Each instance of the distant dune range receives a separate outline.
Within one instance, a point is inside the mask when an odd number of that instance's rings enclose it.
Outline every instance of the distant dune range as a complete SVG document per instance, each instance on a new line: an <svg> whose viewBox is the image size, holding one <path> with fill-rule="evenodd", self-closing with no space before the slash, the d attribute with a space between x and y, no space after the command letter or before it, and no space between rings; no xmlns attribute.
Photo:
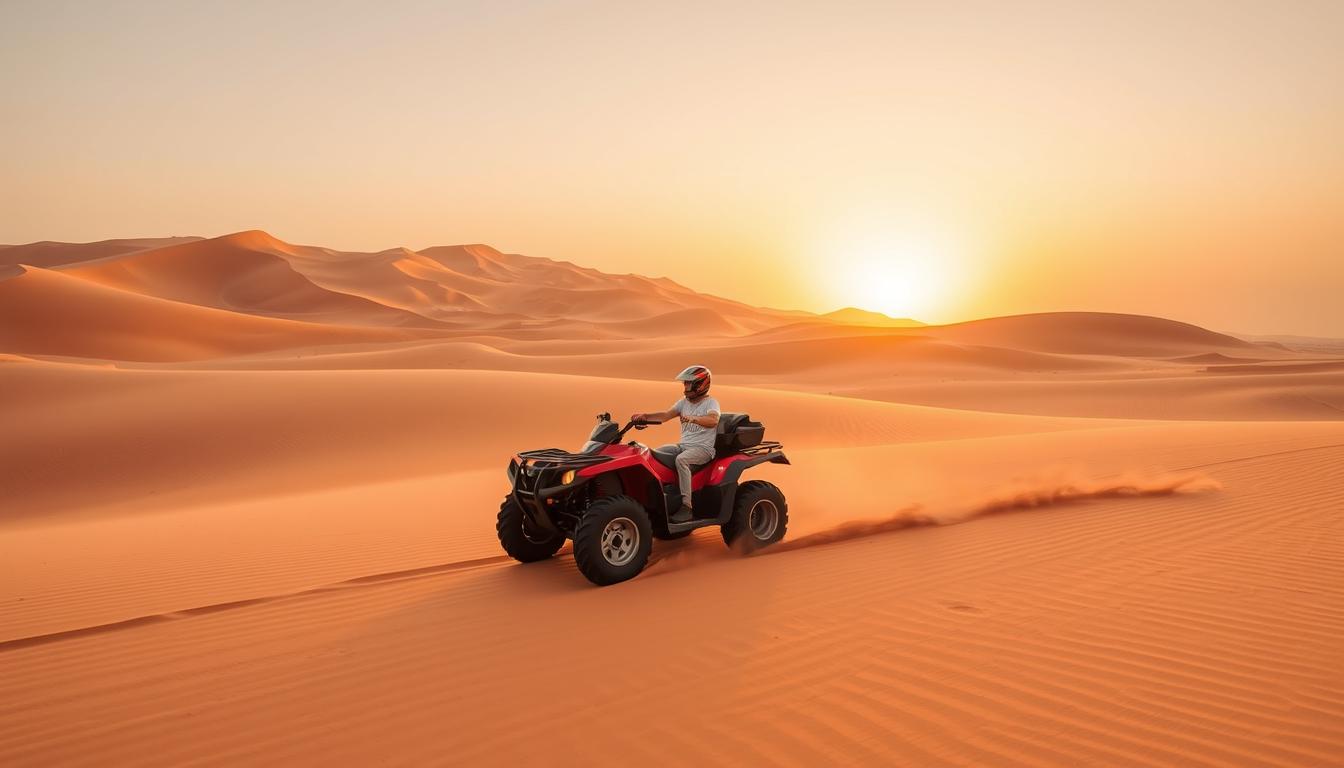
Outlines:
<svg viewBox="0 0 1344 768"><path fill-rule="evenodd" d="M813 391L892 401L1053 415L1179 418L1344 418L1344 372L1335 364L1344 358L1317 351L1295 352L1276 342L1253 342L1162 318L1081 312L1022 315L933 327L852 308L823 315L759 308L690 290L668 279L608 274L564 262L502 253L481 244L353 253L287 243L257 230L215 238L115 240L88 244L40 243L0 248L0 349L0 353L50 360L249 369L479 368L661 379L693 358L747 385ZM1062 379L1085 379L1085 398L1060 397L1051 385ZM1003 395L993 405L982 396L987 388Z"/></svg>
<svg viewBox="0 0 1344 768"><path fill-rule="evenodd" d="M1241 337L1161 318L1085 312L1036 314L934 326L850 308L824 315L753 307L656 278L622 275L470 245L355 253L292 244L255 230L213 239L185 237L0 246L0 666L0 765L538 763L579 760L594 765L1330 765L1344 752L1344 672L1338 664L1344 590L1344 341ZM787 543L766 557L732 557L713 529L655 547L649 572L614 588L590 588L567 554L527 567L503 558L493 532L509 455L522 448L579 446L598 413L665 408L679 395L674 373L693 361L711 365L723 407L759 417L794 462L752 470L782 486L791 514ZM630 434L651 445L676 440L675 424Z"/></svg>

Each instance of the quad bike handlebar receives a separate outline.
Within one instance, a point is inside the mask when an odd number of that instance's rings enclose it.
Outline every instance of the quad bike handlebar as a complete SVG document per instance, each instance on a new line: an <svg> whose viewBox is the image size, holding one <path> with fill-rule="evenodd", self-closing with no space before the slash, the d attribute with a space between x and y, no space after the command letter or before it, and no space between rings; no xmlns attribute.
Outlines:
<svg viewBox="0 0 1344 768"><path fill-rule="evenodd" d="M657 422L646 421L642 420L632 420L622 428L618 434L618 440L624 436L632 427L638 430L643 430L648 426L656 424Z"/></svg>
<svg viewBox="0 0 1344 768"><path fill-rule="evenodd" d="M659 422L633 419L621 428L616 439L618 442L632 427L638 430L644 430L647 426L659 424ZM598 421L612 421L610 412L605 412L597 415Z"/></svg>

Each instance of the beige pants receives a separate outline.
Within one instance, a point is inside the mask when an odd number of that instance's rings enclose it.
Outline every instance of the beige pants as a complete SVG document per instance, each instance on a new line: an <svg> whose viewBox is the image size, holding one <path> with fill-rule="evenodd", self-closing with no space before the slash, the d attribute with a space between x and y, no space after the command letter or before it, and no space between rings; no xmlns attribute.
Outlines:
<svg viewBox="0 0 1344 768"><path fill-rule="evenodd" d="M670 450L674 449L678 451L675 461L678 477L679 486L683 505L691 506L691 466L707 463L713 458L714 454L713 450L701 446L678 444L665 446L659 450Z"/></svg>

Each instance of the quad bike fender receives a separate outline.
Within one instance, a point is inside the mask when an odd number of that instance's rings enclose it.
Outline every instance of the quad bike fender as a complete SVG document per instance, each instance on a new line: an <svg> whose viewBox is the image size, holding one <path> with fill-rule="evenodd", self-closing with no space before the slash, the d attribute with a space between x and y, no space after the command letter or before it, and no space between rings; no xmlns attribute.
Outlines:
<svg viewBox="0 0 1344 768"><path fill-rule="evenodd" d="M622 469L633 466L640 466L644 464L642 457L637 453L631 453L618 456L606 462L578 469L577 476L583 478L589 478L601 473Z"/></svg>
<svg viewBox="0 0 1344 768"><path fill-rule="evenodd" d="M742 455L727 463L714 469L708 482L721 488L719 523L726 523L731 516L740 477L745 470L764 463L777 463L789 465L790 461L782 450L753 456Z"/></svg>
<svg viewBox="0 0 1344 768"><path fill-rule="evenodd" d="M745 470L763 463L773 463L790 464L787 457L781 450L757 455L737 455L704 471L709 473L705 483L695 490L694 505L698 508L719 508L715 518L705 518L683 523L668 523L668 530L675 533L706 525L722 525L731 518L738 488L738 480ZM680 495L674 486L664 486L664 503L667 510L675 509L680 503Z"/></svg>
<svg viewBox="0 0 1344 768"><path fill-rule="evenodd" d="M736 483L741 474L748 468L765 463L779 463L787 465L791 463L783 451L775 451L754 456L748 455L735 455L731 460L714 467L708 479L708 484Z"/></svg>
<svg viewBox="0 0 1344 768"><path fill-rule="evenodd" d="M629 446L617 446L602 453L611 457L608 461L578 470L578 478L591 477L609 472L626 470L632 467L640 467L662 482L676 482L676 475L674 471L660 464L651 457L649 449L643 445L635 447Z"/></svg>

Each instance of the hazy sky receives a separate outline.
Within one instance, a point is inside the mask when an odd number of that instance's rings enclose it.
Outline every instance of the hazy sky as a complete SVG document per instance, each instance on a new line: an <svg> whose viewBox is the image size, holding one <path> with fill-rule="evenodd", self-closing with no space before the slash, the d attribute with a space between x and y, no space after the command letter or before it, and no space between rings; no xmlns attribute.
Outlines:
<svg viewBox="0 0 1344 768"><path fill-rule="evenodd" d="M1235 332L1344 333L1344 2L755 3L135 2L0 2L0 242L223 233L260 227L285 240L355 250L471 242L618 271L669 276L692 287L755 303L826 311L849 303L938 322L1017 312L1078 309L1155 313Z"/></svg>

